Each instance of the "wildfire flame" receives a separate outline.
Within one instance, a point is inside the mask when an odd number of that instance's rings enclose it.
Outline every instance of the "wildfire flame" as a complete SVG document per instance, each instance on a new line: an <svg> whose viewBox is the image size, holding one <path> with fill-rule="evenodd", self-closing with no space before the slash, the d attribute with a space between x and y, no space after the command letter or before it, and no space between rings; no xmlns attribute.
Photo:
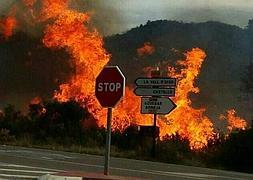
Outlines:
<svg viewBox="0 0 253 180"><path fill-rule="evenodd" d="M71 55L73 65L75 68L75 72L67 83L60 85L60 90L56 92L54 97L60 101L67 101L72 99L87 107L96 119L99 127L106 126L106 111L99 104L94 95L95 83L95 79L102 69L109 61L109 56L103 47L103 42L102 38L90 22L90 14L84 13L69 9L68 4L69 0L41 0L42 9L40 15L40 20L49 23L44 30L43 42L46 47L51 48L64 48ZM196 87L195 82L200 72L202 64L206 56L205 52L199 48L195 48L185 53L185 59L178 61L176 67L168 67L168 76L177 78L178 82L176 93L176 97L172 99L177 104L177 108L170 114L158 117L158 125L160 128L160 137L177 133L183 138L189 139L191 149L200 149L207 145L208 141L214 138L214 129L212 121L204 115L206 108L197 109L191 108L192 103L189 97L190 93L199 93L200 90ZM153 125L153 120L151 115L140 115L140 98L135 96L131 87L127 87L124 100L114 109L112 125L113 130L118 129L122 131L132 123L142 125ZM244 129L247 122L235 116L235 111L228 111L228 116L229 128L232 129L235 127ZM151 55L156 50L151 43L144 43L143 47L136 50L139 56ZM31 6L37 1L29 0L24 0L27 6Z"/></svg>
<svg viewBox="0 0 253 180"><path fill-rule="evenodd" d="M0 21L0 33L3 34L6 39L7 39L14 34L13 33L13 32L17 24L16 18L12 16L7 16L9 17L6 17L1 20Z"/></svg>
<svg viewBox="0 0 253 180"><path fill-rule="evenodd" d="M30 102L30 104L42 104L42 100L41 97L37 96L38 97L34 97Z"/></svg>
<svg viewBox="0 0 253 180"><path fill-rule="evenodd" d="M176 62L180 67L179 71L172 67L169 67L169 76L174 77L178 79L178 84L176 90L176 96L174 100L177 104L177 108L170 114L165 116L167 119L172 121L170 125L166 125L161 134L165 135L167 133L172 134L176 132L182 137L189 139L191 148L198 149L204 147L209 142L207 141L213 138L214 132L213 123L204 114L206 108L198 109L194 109L191 105L192 103L189 97L190 93L199 93L199 89L195 85L194 83L200 72L201 66L206 56L205 52L199 48L195 48L185 54L186 58L187 59Z"/></svg>
<svg viewBox="0 0 253 180"><path fill-rule="evenodd" d="M93 113L95 118L100 119L100 113L104 114L103 117L105 117L105 114L97 101L94 94L95 84L94 85L95 79L102 69L109 61L109 56L104 49L102 38L95 29L88 27L90 18L88 14L79 12L72 10L68 10L67 1L58 0L60 1L43 0L42 17L44 20L53 19L55 20L53 24L47 26L45 30L45 34L43 41L46 46L52 48L65 48L72 56L75 69L75 75L71 78L69 82L60 86L60 90L55 94L55 98L61 101L68 101L69 99L73 99L83 104ZM101 127L105 122L102 123L98 121Z"/></svg>
<svg viewBox="0 0 253 180"><path fill-rule="evenodd" d="M10 10L6 16L2 18L0 18L0 34L2 34L5 38L6 39L7 39L12 36L14 31L17 26L16 13L17 8L15 4Z"/></svg>
<svg viewBox="0 0 253 180"><path fill-rule="evenodd" d="M149 42L145 42L143 46L144 47L141 47L137 49L137 53L139 57L143 57L145 56L152 55L155 51L155 47Z"/></svg>
<svg viewBox="0 0 253 180"><path fill-rule="evenodd" d="M237 116L236 115L236 111L233 109L227 111L227 116L223 115L220 115L220 119L223 120L227 120L228 124L227 128L229 132L232 132L233 129L242 129L244 130L247 126L247 122L243 119Z"/></svg>

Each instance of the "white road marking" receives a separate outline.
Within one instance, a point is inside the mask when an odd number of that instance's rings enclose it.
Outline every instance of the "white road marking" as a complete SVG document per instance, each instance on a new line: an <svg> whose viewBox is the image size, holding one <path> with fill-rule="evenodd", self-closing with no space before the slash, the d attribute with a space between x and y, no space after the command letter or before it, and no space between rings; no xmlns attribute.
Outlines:
<svg viewBox="0 0 253 180"><path fill-rule="evenodd" d="M12 164L4 163L0 163L0 166L11 167L15 167L28 168L37 169L49 171L61 172L65 172L63 170L48 168L39 167L31 166L22 165Z"/></svg>
<svg viewBox="0 0 253 180"><path fill-rule="evenodd" d="M243 178L238 178L229 176L225 176L211 175L206 174L192 173L186 173L174 172L158 171L154 171L152 172L156 172L164 174L170 174L179 175L181 177L185 177L185 176L189 177L198 178L204 179L209 178L220 178L232 180L246 180Z"/></svg>
<svg viewBox="0 0 253 180"><path fill-rule="evenodd" d="M172 172L158 171L146 170L142 170L128 169L124 168L110 167L110 169L120 170L123 171L134 172L150 174L155 175L159 175L177 177L183 177L189 179L193 179L206 180L206 177L196 177L190 176L180 173ZM46 161L51 161L55 162L64 163L75 165L85 166L89 167L104 168L104 166L100 165L96 165L81 163L71 162L62 160L44 159ZM229 177L224 177L228 179L241 180L246 180L241 178L235 178L231 177L227 176ZM39 159L41 158L37 158L29 157L29 159ZM21 156L15 155L12 156L19 157Z"/></svg>
<svg viewBox="0 0 253 180"><path fill-rule="evenodd" d="M74 159L74 157L64 155L60 154L53 153L41 152L26 150L0 150L0 152L9 153L22 153L26 154L39 155L48 156L52 157L53 156L61 158L70 159Z"/></svg>
<svg viewBox="0 0 253 180"><path fill-rule="evenodd" d="M0 168L0 171L14 172L18 172L31 173L38 173L41 174L39 173L45 174L43 173L48 174L54 173L57 171L44 171L32 170L28 170L14 169L8 169Z"/></svg>
<svg viewBox="0 0 253 180"><path fill-rule="evenodd" d="M46 157L41 157L42 159L46 159L50 160L54 158Z"/></svg>
<svg viewBox="0 0 253 180"><path fill-rule="evenodd" d="M214 175L203 174L195 173L185 173L175 172L161 171L152 171L155 172L160 173L171 174L183 176L193 177L204 178L218 177L220 176Z"/></svg>
<svg viewBox="0 0 253 180"><path fill-rule="evenodd" d="M182 177L187 179L191 179L206 180L206 178L198 177L191 177L183 175L172 173L167 173L169 172L163 173L150 170L135 170L131 169L117 168L111 167L113 168L109 168L112 169L126 171L134 172L143 173L155 175L169 176L169 177L173 176L171 177Z"/></svg>
<svg viewBox="0 0 253 180"><path fill-rule="evenodd" d="M209 178L213 177L214 178L224 178L234 180L247 180L244 178L239 178L228 176L220 176L214 175L191 173L187 173L173 172L161 171L145 170L140 170L130 169L114 167L110 167L110 169L120 170L125 171L134 172L150 174L157 175L169 176L178 177L182 177L190 179L194 179L205 180L209 177ZM104 166L98 165L94 165L82 163L78 163L65 161L59 160L50 160L48 161L53 161L65 163L76 165L86 166L91 167L104 168ZM189 176L190 175L192 176Z"/></svg>
<svg viewBox="0 0 253 180"><path fill-rule="evenodd" d="M110 169L120 170L123 171L134 172L143 173L155 175L171 176L176 177L184 177L189 179L193 179L206 180L202 178L196 178L183 176L172 174L164 174L163 172L163 174L156 172L151 172L149 169L148 171L144 170L138 170L130 169L120 168L114 167L110 167ZM70 164L84 166L93 167L100 168L104 168L104 166L100 165L95 165L80 163L71 162L59 160L46 160L48 161L52 161L61 163L65 163ZM29 159L33 159L35 158L31 158Z"/></svg>
<svg viewBox="0 0 253 180"><path fill-rule="evenodd" d="M48 174L52 174L58 172L63 172L62 170L46 168L29 166L12 164L4 163L0 163L0 179L6 178L7 179L19 178L32 179L36 179L43 175ZM21 173L26 173L29 175L19 174ZM19 168L17 169L11 169L13 168ZM15 174L11 174L14 172L15 172ZM35 175L30 175L33 174ZM21 168L23 169L20 169Z"/></svg>
<svg viewBox="0 0 253 180"><path fill-rule="evenodd" d="M80 177L75 177L71 176L73 177L64 176L50 175L46 175L39 177L38 180L49 180L47 179L56 180L81 180L84 178Z"/></svg>
<svg viewBox="0 0 253 180"><path fill-rule="evenodd" d="M36 178L37 180L38 176L24 175L16 175L4 174L0 174L0 178L3 177L7 177L11 178L9 177L16 178L26 178L33 179L31 178L35 179Z"/></svg>
<svg viewBox="0 0 253 180"><path fill-rule="evenodd" d="M204 174L190 173L171 172L161 171L146 170L148 169L141 170L129 169L124 168L110 167L110 169L125 171L143 173L155 175L169 176L176 177L181 177L185 178L192 179L206 180L206 178L223 178L237 180L246 180L243 178L239 178L228 176L220 176ZM88 164L83 163L71 162L64 160L46 159L43 160L47 161L56 162L70 164L82 166L92 167L101 168L102 170L103 166L102 165ZM32 157L26 157L26 158L39 160L42 158L36 157L38 158ZM239 173L238 174L234 172L234 173L229 174L229 175L233 174L236 175L241 175L243 174ZM12 156L17 157L22 157L24 156L17 155L13 155L12 153ZM247 175L245 178L249 179L250 175ZM228 172L224 171L224 173L230 173ZM70 158L73 159L75 158ZM246 176L246 174L244 175Z"/></svg>

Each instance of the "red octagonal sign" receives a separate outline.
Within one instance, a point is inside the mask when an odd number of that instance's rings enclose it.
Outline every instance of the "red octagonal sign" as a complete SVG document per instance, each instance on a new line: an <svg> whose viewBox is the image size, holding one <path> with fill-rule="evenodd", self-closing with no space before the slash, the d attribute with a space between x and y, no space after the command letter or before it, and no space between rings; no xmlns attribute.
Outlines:
<svg viewBox="0 0 253 180"><path fill-rule="evenodd" d="M97 77L96 79L95 90L95 94L102 107L112 107L116 106L116 105L124 95L125 93L125 78L118 66L106 66L100 73Z"/></svg>

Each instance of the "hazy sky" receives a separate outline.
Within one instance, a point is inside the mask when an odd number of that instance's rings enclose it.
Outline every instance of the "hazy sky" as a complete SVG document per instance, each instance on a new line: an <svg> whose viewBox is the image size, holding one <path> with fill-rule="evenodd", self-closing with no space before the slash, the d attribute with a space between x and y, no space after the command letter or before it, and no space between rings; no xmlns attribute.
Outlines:
<svg viewBox="0 0 253 180"><path fill-rule="evenodd" d="M210 20L214 20L232 24L244 27L247 23L250 18L253 18L253 0L106 0L105 6L110 6L114 8L118 9L118 16L121 17L121 22L114 22L118 23L119 29L123 30L127 27L128 28L137 26L141 24L145 24L149 20L167 19L170 20L180 20L190 22L201 22ZM126 25L124 28L123 24Z"/></svg>
<svg viewBox="0 0 253 180"><path fill-rule="evenodd" d="M105 25L100 27L105 34L118 33L139 25L144 24L149 20L167 19L170 20L180 20L188 22L201 22L210 20L219 21L240 26L242 27L246 26L249 19L253 17L253 0L78 0L84 2L89 2L89 7L91 7L97 15L97 22ZM4 11L7 7L16 0L0 0L0 11ZM85 3L79 3L83 5Z"/></svg>

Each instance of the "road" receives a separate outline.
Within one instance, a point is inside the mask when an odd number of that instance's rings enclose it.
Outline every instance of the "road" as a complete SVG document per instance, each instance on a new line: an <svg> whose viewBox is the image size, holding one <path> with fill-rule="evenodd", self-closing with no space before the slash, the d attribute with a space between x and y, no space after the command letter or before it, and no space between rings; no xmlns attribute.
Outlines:
<svg viewBox="0 0 253 180"><path fill-rule="evenodd" d="M71 171L79 171L103 173L103 169L104 157L92 155L55 151L38 149L7 146L0 146L0 179L35 179L42 175L58 172ZM110 174L112 175L136 177L151 179L168 180L194 180L192 179L201 180L215 179L224 180L248 180L253 179L253 174L242 173L227 171L210 169L179 165L144 161L116 158L111 158L110 165Z"/></svg>

